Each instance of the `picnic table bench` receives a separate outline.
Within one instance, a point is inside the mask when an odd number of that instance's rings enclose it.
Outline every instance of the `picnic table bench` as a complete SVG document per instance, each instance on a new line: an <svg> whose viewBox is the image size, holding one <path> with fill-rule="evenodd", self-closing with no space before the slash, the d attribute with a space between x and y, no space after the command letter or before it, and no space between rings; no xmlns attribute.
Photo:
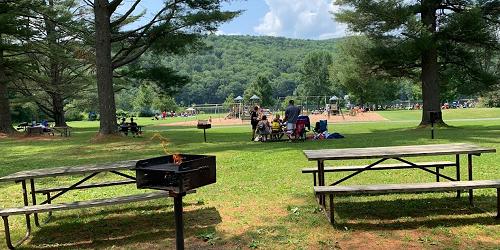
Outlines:
<svg viewBox="0 0 500 250"><path fill-rule="evenodd" d="M497 214L496 219L500 219L500 180L479 180L477 181L466 181L444 182L422 183L400 184L365 185L335 186L318 186L314 187L315 194L329 195L329 204L330 206L328 216L331 223L335 224L334 215L334 195L370 194L404 193L410 193L430 191L454 191L466 189L472 190L473 189L497 188Z"/></svg>
<svg viewBox="0 0 500 250"><path fill-rule="evenodd" d="M326 212L326 204L325 195L332 195L342 193L342 191L351 190L351 193L362 193L369 190L374 190L370 192L388 193L399 191L415 192L424 190L423 186L431 191L453 190L457 191L457 197L460 197L461 190L465 189L469 189L469 203L473 205L473 189L484 188L494 188L496 184L491 187L492 182L472 182L473 167L472 156L478 156L484 153L491 153L496 152L496 149L477 146L472 144L458 143L442 144L386 147L356 148L309 150L304 150L304 153L309 161L317 161L317 169L308 168L302 169L303 173L313 173L315 182L314 185L315 194L318 198L319 204L324 207ZM367 185L361 186L339 186L337 185L365 171L379 170L402 169L413 168L422 170L436 176L437 183L414 184ZM331 167L325 168L325 161L330 160L353 160L355 159L376 159L373 163L362 166L349 166ZM406 158L410 157L437 156L445 156L448 155L455 155L455 162L450 162L446 161L442 162L428 162L420 163L414 162ZM460 154L467 154L468 182L460 182L463 184L458 184L461 178L460 173ZM334 182L329 186L325 184L325 172L354 172ZM449 167L455 166L456 172L456 177L450 177L439 172L439 168ZM400 162L395 164L380 164L391 159ZM330 210L333 214L333 196L330 196ZM441 177L452 182L439 182ZM330 215L332 222L334 216ZM436 167L435 171L430 168Z"/></svg>
<svg viewBox="0 0 500 250"><path fill-rule="evenodd" d="M59 126L55 127L52 127L53 131L57 132L59 133L61 137L67 137L71 136L71 127L67 126Z"/></svg>
<svg viewBox="0 0 500 250"><path fill-rule="evenodd" d="M72 190L131 184L136 183L136 178L122 171L129 170L135 166L136 160L125 161L108 164L92 164L74 167L63 167L40 169L17 172L0 178L0 182L13 181L17 183L21 183L24 206L20 207L0 209L0 215L4 222L6 242L9 249L13 249L24 242L31 235L31 227L30 216L33 215L35 225L39 227L38 213L48 212L50 217L53 211L67 210L120 204L168 197L171 195L167 192L157 192L131 195L119 197L113 197L102 199L70 202L66 203L51 203L57 198ZM50 177L70 176L73 175L84 175L82 179L71 185L62 187L53 187L37 190L35 184L35 179ZM15 244L12 244L8 217L14 215L21 215L25 214L26 228L26 236ZM111 173L125 178L125 180L120 180L86 184L84 183L101 173ZM46 200L37 205L36 193L41 193L47 195ZM30 191L28 193L27 183L29 181ZM28 194L31 194L31 206L30 203Z"/></svg>

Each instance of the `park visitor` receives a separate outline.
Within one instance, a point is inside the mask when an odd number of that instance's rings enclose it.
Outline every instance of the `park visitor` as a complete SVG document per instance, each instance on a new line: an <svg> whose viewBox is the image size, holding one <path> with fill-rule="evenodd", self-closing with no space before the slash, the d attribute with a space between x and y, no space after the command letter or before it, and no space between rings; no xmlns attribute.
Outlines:
<svg viewBox="0 0 500 250"><path fill-rule="evenodd" d="M126 135L128 135L128 124L126 123L126 119L127 118L123 117L120 124L120 131L122 132Z"/></svg>
<svg viewBox="0 0 500 250"><path fill-rule="evenodd" d="M267 141L267 137L271 132L271 127L266 115L263 115L261 120L258 122L256 132L259 136L261 139L261 141Z"/></svg>
<svg viewBox="0 0 500 250"><path fill-rule="evenodd" d="M255 131L257 127L258 121L258 113L259 107L257 106L255 106L253 110L250 114L252 130L252 142L255 138Z"/></svg>
<svg viewBox="0 0 500 250"><path fill-rule="evenodd" d="M300 109L296 106L294 104L294 100L290 100L289 103L288 107L286 108L285 113L284 122L286 122L287 129L287 133L290 139L292 134L295 129L298 117L300 113Z"/></svg>

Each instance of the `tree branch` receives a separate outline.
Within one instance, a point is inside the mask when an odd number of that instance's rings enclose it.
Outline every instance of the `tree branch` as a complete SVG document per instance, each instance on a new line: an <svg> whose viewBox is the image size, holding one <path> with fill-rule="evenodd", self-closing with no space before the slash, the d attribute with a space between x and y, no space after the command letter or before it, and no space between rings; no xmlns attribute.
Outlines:
<svg viewBox="0 0 500 250"><path fill-rule="evenodd" d="M137 5L142 1L140 0L136 0L129 10L123 15L117 19L110 23L111 27L114 27L118 25L124 21L135 9Z"/></svg>

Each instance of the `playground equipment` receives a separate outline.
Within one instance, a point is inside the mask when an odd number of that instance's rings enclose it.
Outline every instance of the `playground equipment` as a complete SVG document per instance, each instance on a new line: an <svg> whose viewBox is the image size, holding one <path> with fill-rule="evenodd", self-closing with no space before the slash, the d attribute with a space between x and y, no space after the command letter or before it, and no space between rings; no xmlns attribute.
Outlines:
<svg viewBox="0 0 500 250"><path fill-rule="evenodd" d="M345 118L339 104L339 99L338 97L334 95L329 100L329 102L331 103L327 104L327 109L326 107L328 117L330 117L330 115L341 115L344 120Z"/></svg>

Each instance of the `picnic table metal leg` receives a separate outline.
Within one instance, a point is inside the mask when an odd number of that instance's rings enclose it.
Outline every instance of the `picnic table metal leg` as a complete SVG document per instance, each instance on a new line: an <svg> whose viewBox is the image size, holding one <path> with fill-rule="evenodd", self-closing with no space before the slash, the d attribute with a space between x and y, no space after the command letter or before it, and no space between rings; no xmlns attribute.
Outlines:
<svg viewBox="0 0 500 250"><path fill-rule="evenodd" d="M362 169L358 170L355 172L337 181L330 185L333 186L334 186L340 183L357 175L379 164L384 161L388 160L390 158L383 158L367 166ZM416 164L410 163L414 165ZM397 157L396 159L398 159Z"/></svg>
<svg viewBox="0 0 500 250"><path fill-rule="evenodd" d="M331 194L329 195L330 209L330 221L333 226L335 224L334 213L334 205L333 194Z"/></svg>
<svg viewBox="0 0 500 250"><path fill-rule="evenodd" d="M472 155L470 154L468 154L468 180L471 181L472 181L473 177L472 176ZM469 189L469 202L471 206L474 206L473 201L473 189Z"/></svg>
<svg viewBox="0 0 500 250"><path fill-rule="evenodd" d="M23 180L21 182L22 187L23 195L24 206L29 206L28 197L27 191L26 182L27 181ZM31 233L31 229L30 216L31 215L27 214L25 216L27 230L30 234Z"/></svg>
<svg viewBox="0 0 500 250"><path fill-rule="evenodd" d="M324 161L320 160L318 162L318 182L319 186L323 186L325 185L324 170ZM325 205L325 195L321 194L319 195L319 199L320 205L326 206Z"/></svg>
<svg viewBox="0 0 500 250"><path fill-rule="evenodd" d="M100 172L96 172L89 175L71 186L64 189L60 192L54 195L54 196L47 200L41 203L41 205L47 204L56 198L60 196L73 189L81 184L97 175Z"/></svg>
<svg viewBox="0 0 500 250"><path fill-rule="evenodd" d="M31 232L31 228L28 228L28 229L24 237L14 244L12 244L12 241L10 233L10 229L9 225L8 216L2 216L2 220L3 218L5 232L6 244L9 249L14 249L21 244L30 237Z"/></svg>
<svg viewBox="0 0 500 250"><path fill-rule="evenodd" d="M50 192L48 192L46 193L48 204L51 204L51 196ZM46 222L47 222L51 219L52 215L52 211L49 211L48 213L48 217Z"/></svg>
<svg viewBox="0 0 500 250"><path fill-rule="evenodd" d="M436 169L436 174L437 172L436 177L436 182L440 182L440 175L439 177L440 166L437 166Z"/></svg>
<svg viewBox="0 0 500 250"><path fill-rule="evenodd" d="M428 169L425 167L420 166L414 163L404 159L397 157L396 158L392 158L394 159L407 164L413 167L418 168L434 175L437 175L441 177L450 181L455 181L454 179L448 176L442 174L438 172Z"/></svg>
<svg viewBox="0 0 500 250"><path fill-rule="evenodd" d="M460 156L458 153L456 156L456 180L459 181L460 181L461 177L460 176ZM460 198L461 194L461 190L457 190L457 198Z"/></svg>
<svg viewBox="0 0 500 250"><path fill-rule="evenodd" d="M496 219L499 219L500 221L500 188L497 188L497 214Z"/></svg>
<svg viewBox="0 0 500 250"><path fill-rule="evenodd" d="M35 184L33 179L30 179L31 196L32 200L32 204L35 205L37 204L36 197L35 188ZM40 227L40 225L38 215L39 214L35 213L33 214L34 218L35 226Z"/></svg>

